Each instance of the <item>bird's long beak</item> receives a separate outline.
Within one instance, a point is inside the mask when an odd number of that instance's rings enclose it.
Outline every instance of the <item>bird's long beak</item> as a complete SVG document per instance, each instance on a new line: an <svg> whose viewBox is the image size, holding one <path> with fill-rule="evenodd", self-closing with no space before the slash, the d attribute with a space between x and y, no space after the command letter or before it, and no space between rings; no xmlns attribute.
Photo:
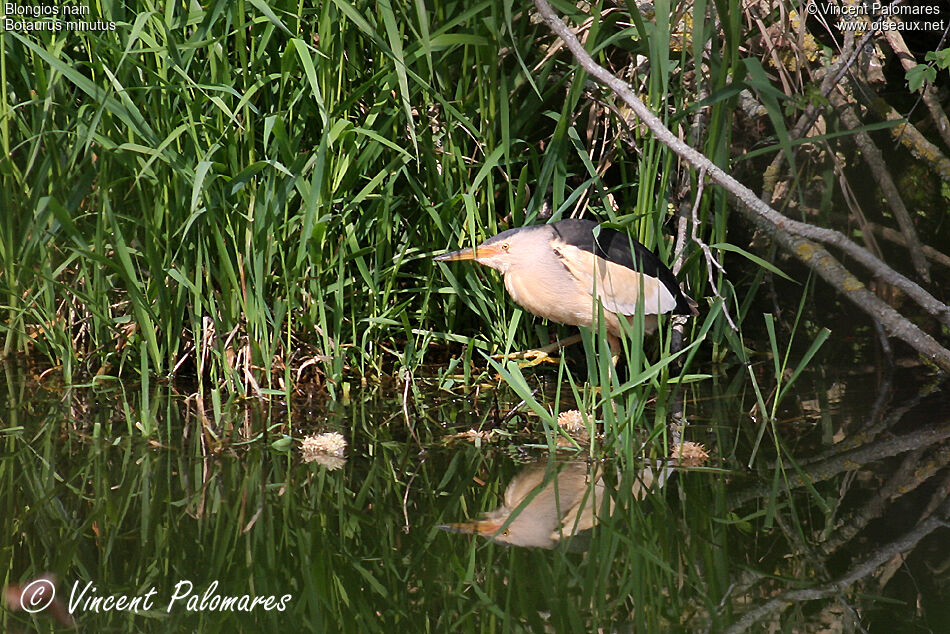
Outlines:
<svg viewBox="0 0 950 634"><path fill-rule="evenodd" d="M472 534L476 534L490 537L496 535L505 522L489 519L481 519L468 522L443 524L436 527L446 531L455 533Z"/></svg>
<svg viewBox="0 0 950 634"><path fill-rule="evenodd" d="M433 260L439 262L469 260L476 260L476 253L474 248L467 248L458 251L452 252L437 256Z"/></svg>

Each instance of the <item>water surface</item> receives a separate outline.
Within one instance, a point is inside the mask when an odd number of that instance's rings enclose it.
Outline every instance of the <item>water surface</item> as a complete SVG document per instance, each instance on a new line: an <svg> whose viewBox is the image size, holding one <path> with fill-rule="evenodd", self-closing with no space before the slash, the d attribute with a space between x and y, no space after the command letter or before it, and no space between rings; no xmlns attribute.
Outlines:
<svg viewBox="0 0 950 634"><path fill-rule="evenodd" d="M772 622L800 632L856 622L869 631L941 631L947 618L947 496L950 489L948 399L941 379L915 369L891 376L821 372L807 377L773 423L759 421L744 368L689 389L687 438L704 444L711 455L704 467L678 470L662 487L638 488L647 457L657 458L656 443L647 442L637 459L607 447L555 452L536 415L504 415L521 400L503 386L468 392L419 381L412 391L371 387L352 393L348 401L255 402L215 407L168 385L143 394L137 386L66 389L28 379L7 364L3 382L0 474L5 602L0 627L5 632L58 631L73 621L81 631L419 631L743 631L759 631ZM597 510L567 527L562 507L536 515L555 526L556 538L522 548L496 539L446 530L504 506L507 487L522 488L522 511L567 469L589 492ZM301 459L300 439L311 433L337 431L348 439L345 463L334 469ZM47 579L55 584L57 602L33 615L20 608ZM502 530L520 530L517 515ZM548 384L538 398L551 398ZM630 423L649 430L647 420Z"/></svg>

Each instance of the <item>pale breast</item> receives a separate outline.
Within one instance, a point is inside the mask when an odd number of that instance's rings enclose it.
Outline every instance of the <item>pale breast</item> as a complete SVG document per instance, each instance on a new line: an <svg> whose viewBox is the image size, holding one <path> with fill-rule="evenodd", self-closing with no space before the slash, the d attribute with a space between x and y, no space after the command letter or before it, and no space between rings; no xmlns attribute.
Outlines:
<svg viewBox="0 0 950 634"><path fill-rule="evenodd" d="M578 280L562 267L562 271L547 270L543 276L523 275L510 270L504 277L506 289L514 301L532 314L563 324L582 326L591 326L597 313L597 306L589 291ZM619 325L613 312L605 309L606 327L611 334L619 335ZM542 277L546 283L539 283L536 277Z"/></svg>

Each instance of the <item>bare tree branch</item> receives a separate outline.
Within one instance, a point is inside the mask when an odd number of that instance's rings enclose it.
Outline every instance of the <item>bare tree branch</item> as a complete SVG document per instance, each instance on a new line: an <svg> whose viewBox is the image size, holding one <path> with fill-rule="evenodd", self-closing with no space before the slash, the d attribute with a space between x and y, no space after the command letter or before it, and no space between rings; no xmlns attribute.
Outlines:
<svg viewBox="0 0 950 634"><path fill-rule="evenodd" d="M785 591L762 605L747 612L736 622L724 631L728 633L744 632L761 620L771 614L797 602L815 600L834 596L841 593L856 582L872 573L896 555L909 552L925 537L938 528L947 526L946 520L937 516L932 516L919 524L913 529L900 538L879 549L864 561L854 566L842 576L822 587Z"/></svg>
<svg viewBox="0 0 950 634"><path fill-rule="evenodd" d="M847 472L867 463L899 455L906 452L929 448L950 438L950 423L934 429L925 428L906 434L882 439L853 450L839 452L819 462L808 466L798 471L794 470L791 464L782 465L789 471L787 486L791 489L818 483ZM728 504L730 508L737 508L751 500L770 495L771 485L756 484L730 495Z"/></svg>
<svg viewBox="0 0 950 634"><path fill-rule="evenodd" d="M827 98L848 71L857 61L864 47L873 37L875 33L869 30L855 47L853 34L847 32L845 44L837 61L830 67L821 84L820 88L822 96ZM790 140L802 139L816 122L824 107L810 103L789 133ZM762 200L767 203L770 201L782 166L786 158L785 152L778 152L771 163L765 171L763 177L763 189Z"/></svg>
<svg viewBox="0 0 950 634"><path fill-rule="evenodd" d="M950 121L940 105L936 89L931 82L924 82L920 89L921 97L928 109L939 133L945 145L950 148ZM909 50L899 30L887 30L883 35L900 61L906 72L916 66L917 62Z"/></svg>
<svg viewBox="0 0 950 634"><path fill-rule="evenodd" d="M899 273L839 232L790 219L761 200L748 188L737 181L703 155L676 137L640 100L627 84L596 63L565 24L555 14L546 0L535 0L535 5L547 24L566 44L582 68L620 97L637 115L658 139L696 169L705 168L712 181L718 183L741 203L739 209L784 247L843 293L862 310L881 323L890 335L898 337L944 369L950 370L950 352L872 293L817 242L835 246L866 267L882 280L900 289L927 311L950 327L950 308L918 285Z"/></svg>
<svg viewBox="0 0 950 634"><path fill-rule="evenodd" d="M845 97L833 92L832 103L836 105L844 126L855 132L853 138L883 194L895 217L907 243L912 262L920 278L929 284L930 280L929 266L923 253L921 244L908 211L893 179L885 166L882 153L874 143L868 133L860 129L862 125L850 104L845 103Z"/></svg>

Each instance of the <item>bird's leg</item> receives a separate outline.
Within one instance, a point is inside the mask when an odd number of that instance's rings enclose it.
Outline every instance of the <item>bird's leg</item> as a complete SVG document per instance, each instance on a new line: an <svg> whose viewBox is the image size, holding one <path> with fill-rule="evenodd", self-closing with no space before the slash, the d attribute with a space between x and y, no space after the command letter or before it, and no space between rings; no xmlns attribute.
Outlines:
<svg viewBox="0 0 950 634"><path fill-rule="evenodd" d="M607 377L608 381L605 393L610 395L614 377L617 371L617 365L620 357L621 349L621 344L618 337L608 333L607 338L611 356L611 364L609 368ZM611 398L611 406L616 416L618 410L616 401Z"/></svg>
<svg viewBox="0 0 950 634"><path fill-rule="evenodd" d="M619 338L613 335L608 333L608 343L611 355L611 370L615 371L618 362L620 357L621 347Z"/></svg>
<svg viewBox="0 0 950 634"><path fill-rule="evenodd" d="M530 363L526 364L527 367L533 366L546 361L555 362L549 353L574 344L581 340L581 335L577 334L564 339L560 339L549 345L536 349L512 353L507 357L513 359L531 359ZM504 355L495 355L495 358L500 358Z"/></svg>

